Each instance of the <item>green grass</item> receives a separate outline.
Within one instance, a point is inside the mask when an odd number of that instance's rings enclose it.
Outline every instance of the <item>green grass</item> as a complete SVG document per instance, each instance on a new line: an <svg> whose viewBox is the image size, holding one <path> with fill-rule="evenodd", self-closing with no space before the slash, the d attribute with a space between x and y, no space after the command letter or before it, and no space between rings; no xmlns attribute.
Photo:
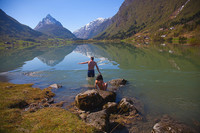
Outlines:
<svg viewBox="0 0 200 133"><path fill-rule="evenodd" d="M70 112L60 108L44 108L46 109L42 109L34 113L29 113L24 115L21 125L22 125L22 129L26 129L27 131L34 132L42 132L55 133L81 132L87 132L87 133L96 131L95 130L95 129L88 126L75 115L71 113Z"/></svg>
<svg viewBox="0 0 200 133"><path fill-rule="evenodd" d="M50 133L57 132L55 133L77 132L94 132L97 130L96 129L92 127L87 125L82 121L75 115L66 110L61 108L51 107L44 108L32 113L28 111L26 113L24 110L25 105L31 104L32 103L36 103L42 100L42 99L54 96L55 94L51 92L51 90L47 88L43 90L42 90L38 88L31 88L32 84L24 84L20 85L8 83L0 83L0 132L5 133L13 133L30 132L37 133L46 132Z"/></svg>

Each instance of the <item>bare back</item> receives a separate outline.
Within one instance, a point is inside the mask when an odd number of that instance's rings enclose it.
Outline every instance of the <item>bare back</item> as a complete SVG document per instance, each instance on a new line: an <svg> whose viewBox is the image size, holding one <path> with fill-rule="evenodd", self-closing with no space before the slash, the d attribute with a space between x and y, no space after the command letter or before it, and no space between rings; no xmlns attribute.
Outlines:
<svg viewBox="0 0 200 133"><path fill-rule="evenodd" d="M99 89L102 90L106 90L107 88L107 83L104 83L103 80L96 80L95 82L95 86L97 90L97 85Z"/></svg>
<svg viewBox="0 0 200 133"><path fill-rule="evenodd" d="M88 70L94 70L95 65L96 67L96 62L94 61L88 61Z"/></svg>

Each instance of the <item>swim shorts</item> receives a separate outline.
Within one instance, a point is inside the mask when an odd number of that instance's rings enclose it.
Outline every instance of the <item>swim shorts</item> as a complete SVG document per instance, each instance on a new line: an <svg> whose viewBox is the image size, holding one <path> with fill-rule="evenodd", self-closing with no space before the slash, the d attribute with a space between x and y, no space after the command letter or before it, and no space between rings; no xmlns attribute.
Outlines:
<svg viewBox="0 0 200 133"><path fill-rule="evenodd" d="M88 77L94 77L95 75L95 71L93 70L88 70Z"/></svg>

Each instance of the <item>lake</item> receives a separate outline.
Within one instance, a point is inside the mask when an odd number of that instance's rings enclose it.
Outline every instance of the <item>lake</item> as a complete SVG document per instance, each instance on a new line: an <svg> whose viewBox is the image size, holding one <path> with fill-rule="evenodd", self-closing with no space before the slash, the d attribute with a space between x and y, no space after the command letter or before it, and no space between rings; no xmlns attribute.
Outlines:
<svg viewBox="0 0 200 133"><path fill-rule="evenodd" d="M104 78L104 81L107 81L118 78L123 78L128 80L128 85L119 89L117 92L118 100L123 97L135 97L143 103L145 108L145 115L153 118L167 114L179 120L191 125L195 122L200 120L200 51L199 47L181 46L169 44L157 44L144 47L137 47L127 44L107 43L105 44L74 44L58 47L45 47L45 46L29 48L21 50L5 50L0 52L0 80L7 81L18 84L27 83L34 83L34 87L38 87L42 89L54 83L60 84L64 87L54 90L56 103L57 102L65 100L68 104L73 101L75 96L79 93L89 89L94 85L94 79L87 79L87 64L79 64L77 63L90 60L90 56L94 56L97 63ZM96 76L98 73L96 69Z"/></svg>

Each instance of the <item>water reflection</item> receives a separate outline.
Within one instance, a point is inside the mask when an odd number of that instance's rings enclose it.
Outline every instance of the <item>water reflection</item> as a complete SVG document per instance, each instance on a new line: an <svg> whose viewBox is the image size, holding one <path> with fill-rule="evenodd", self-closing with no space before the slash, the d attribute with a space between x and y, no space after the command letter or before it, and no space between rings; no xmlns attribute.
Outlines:
<svg viewBox="0 0 200 133"><path fill-rule="evenodd" d="M75 45L77 44L72 45L55 48L44 48L46 47L41 48L39 47L37 48L14 51L9 51L9 53L5 52L6 51L1 51L0 58L0 72L12 70L22 67L25 64L31 63L32 62L39 62L38 59L45 64L51 68L60 69L64 70L64 65L68 66L65 62L74 62L73 66L78 66L73 68L78 69L79 66L75 63L83 60L77 58L82 58L88 60L92 56L94 56L99 65L103 67L101 68L111 69L119 67L119 68L124 69L135 69L139 70L143 69L162 70L170 69L179 70L200 70L200 64L197 57L191 52L195 52L191 47L191 50L187 46L184 50L184 47L173 46L159 45L155 45L155 47L147 48L137 48L131 45L127 44L110 44L103 45L105 44L91 44ZM34 63L30 64L34 67ZM172 50L174 52L168 52ZM44 64L43 67L47 67ZM65 67L68 69L71 67ZM112 67L116 65L117 67Z"/></svg>
<svg viewBox="0 0 200 133"><path fill-rule="evenodd" d="M146 69L161 70L165 69L186 70L200 70L200 63L197 63L197 58L195 54L187 53L184 52L184 56L182 53L182 48L177 46L171 47L159 47L141 48L137 48L131 45L127 44L122 45L120 44L107 44L105 45L95 45L100 49L101 49L107 53L107 57L109 60L113 60L118 63L120 68L125 69ZM173 49L173 53L167 52L170 50L168 49ZM191 48L186 47L186 50ZM159 51L162 50L162 52ZM188 56L193 56L191 57Z"/></svg>
<svg viewBox="0 0 200 133"><path fill-rule="evenodd" d="M15 83L35 83L35 86L42 88L47 87L51 84L56 83L60 84L64 87L55 91L56 95L55 100L58 101L64 100L69 101L73 101L75 95L92 87L94 83L94 79L87 79L87 65L80 65L79 62L88 61L92 55L95 57L95 61L97 61L105 80L108 81L117 78L124 78L129 81L129 85L121 89L117 92L119 97L136 97L143 101L147 110L148 114L163 114L165 113L175 115L179 118L185 119L187 121L189 119L194 119L199 120L198 116L200 115L200 103L199 105L200 97L199 83L200 77L200 61L199 63L200 52L199 48L184 46L156 44L146 48L138 48L128 44L105 43L107 44L76 44L55 48L35 47L37 48L14 51L0 51L0 71L5 75L6 75L9 81Z"/></svg>
<svg viewBox="0 0 200 133"><path fill-rule="evenodd" d="M72 45L70 46L66 46L64 47L51 49L47 51L45 51L45 53L39 56L36 57L40 60L41 60L41 61L49 66L54 66L58 64L63 61L64 57L72 52L76 47L76 45Z"/></svg>

